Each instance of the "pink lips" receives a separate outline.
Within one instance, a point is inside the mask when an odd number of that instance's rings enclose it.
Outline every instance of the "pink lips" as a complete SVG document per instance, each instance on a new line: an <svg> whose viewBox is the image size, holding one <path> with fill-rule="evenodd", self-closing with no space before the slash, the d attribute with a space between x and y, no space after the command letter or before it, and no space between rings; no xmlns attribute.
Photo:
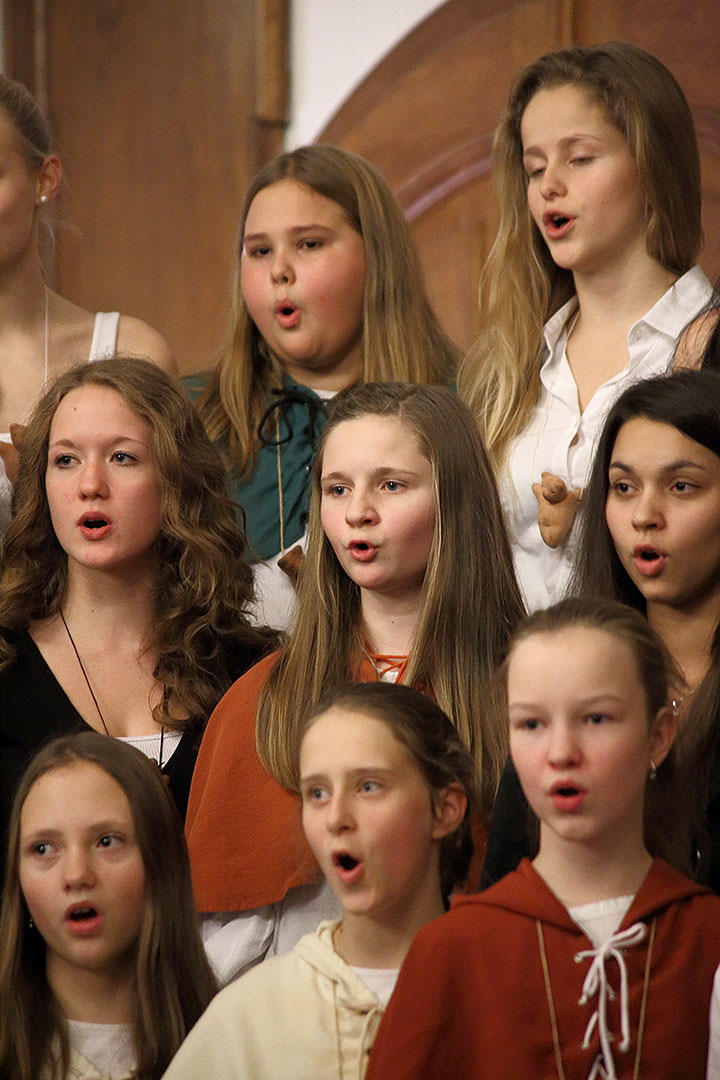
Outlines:
<svg viewBox="0 0 720 1080"><path fill-rule="evenodd" d="M87 539L93 541L97 541L101 540L111 533L114 527L108 516L99 511L97 512L89 511L81 516L78 522L78 527L83 536Z"/></svg>
<svg viewBox="0 0 720 1080"><path fill-rule="evenodd" d="M90 903L79 902L69 906L65 912L64 920L66 928L74 935L81 937L94 935L102 927L103 917L95 905Z"/></svg>
<svg viewBox="0 0 720 1080"><path fill-rule="evenodd" d="M549 794L556 809L562 812L572 813L580 809L586 797L586 792L571 780L566 781L560 781L553 785Z"/></svg>
<svg viewBox="0 0 720 1080"><path fill-rule="evenodd" d="M662 570L666 560L666 555L649 545L636 545L632 554L638 573L647 577L653 577L658 575Z"/></svg>
<svg viewBox="0 0 720 1080"><path fill-rule="evenodd" d="M574 225L575 218L557 211L548 211L543 216L543 223L545 227L545 233L548 239L555 240L561 239L569 233Z"/></svg>
<svg viewBox="0 0 720 1080"><path fill-rule="evenodd" d="M300 320L301 314L299 309L293 303L280 301L275 305L274 312L279 323L285 329L291 329L297 326Z"/></svg>
<svg viewBox="0 0 720 1080"><path fill-rule="evenodd" d="M335 852L332 856L332 861L338 878L343 884L350 885L355 883L362 875L364 868L363 863L348 852Z"/></svg>
<svg viewBox="0 0 720 1080"><path fill-rule="evenodd" d="M354 540L349 543L348 548L349 553L354 560L363 563L371 562L375 557L377 553L377 547L365 541Z"/></svg>

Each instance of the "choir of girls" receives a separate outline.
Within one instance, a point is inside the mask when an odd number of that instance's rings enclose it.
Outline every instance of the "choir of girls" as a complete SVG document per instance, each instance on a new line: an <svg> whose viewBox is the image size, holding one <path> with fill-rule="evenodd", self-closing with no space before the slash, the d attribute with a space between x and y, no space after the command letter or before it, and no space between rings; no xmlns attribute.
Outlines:
<svg viewBox="0 0 720 1080"><path fill-rule="evenodd" d="M688 102L668 69L639 47L617 42L544 55L515 76L492 150L501 219L483 280L481 335L463 362L429 307L409 229L389 188L372 164L345 150L317 144L279 155L258 172L243 202L228 334L213 369L179 384L166 342L138 319L82 310L45 285L39 239L63 176L44 118L27 90L0 75L0 155L16 207L9 253L0 262L0 608L0 858L4 871L0 933L0 1080L94 1080L431 1077L720 1078L720 674L720 331L712 286L696 263L701 238L699 153Z"/></svg>

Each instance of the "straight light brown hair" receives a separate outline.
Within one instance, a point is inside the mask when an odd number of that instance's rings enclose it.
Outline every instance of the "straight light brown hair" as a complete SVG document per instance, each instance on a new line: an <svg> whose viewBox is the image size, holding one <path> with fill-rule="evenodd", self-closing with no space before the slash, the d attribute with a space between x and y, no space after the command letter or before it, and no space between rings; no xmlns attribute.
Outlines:
<svg viewBox="0 0 720 1080"><path fill-rule="evenodd" d="M524 611L514 574L511 552L492 469L477 428L468 410L448 388L372 383L358 386L337 395L320 443L314 473L306 559L300 581L297 619L290 641L270 673L260 699L257 721L257 748L263 764L285 787L297 788L295 753L297 723L322 693L354 677L366 646L362 624L359 587L344 573L322 528L320 513L323 452L329 434L341 424L368 415L398 418L432 465L436 513L435 530L423 586L423 600L404 683L428 691L450 717L475 759L484 806L490 806L506 754L506 733L488 689L489 679L504 656L510 633Z"/></svg>
<svg viewBox="0 0 720 1080"><path fill-rule="evenodd" d="M537 91L569 86L583 91L605 110L608 119L623 135L636 167L639 187L644 201L648 254L671 273L681 276L694 264L701 243L701 194L699 154L692 116L683 92L669 70L652 55L629 43L613 42L591 48L575 48L547 54L522 70L514 80L505 112L494 138L493 171L500 208L500 224L481 284L482 332L464 360L459 377L460 393L476 414L494 461L504 464L511 443L526 427L539 396L544 324L574 293L572 274L556 265L528 207L521 129L524 110Z"/></svg>
<svg viewBox="0 0 720 1080"><path fill-rule="evenodd" d="M260 170L248 189L240 220L233 298L228 333L216 369L198 405L212 440L227 439L227 464L244 474L251 471L258 446L257 425L266 408L268 392L282 383L282 368L258 332L248 312L240 288L240 263L246 219L254 197L264 188L290 178L338 204L351 227L362 236L365 250L366 276L362 317L362 381L405 381L423 384L450 384L455 377L461 354L441 329L427 299L418 255L399 205L379 171L364 158L335 146L316 144L279 155Z"/></svg>

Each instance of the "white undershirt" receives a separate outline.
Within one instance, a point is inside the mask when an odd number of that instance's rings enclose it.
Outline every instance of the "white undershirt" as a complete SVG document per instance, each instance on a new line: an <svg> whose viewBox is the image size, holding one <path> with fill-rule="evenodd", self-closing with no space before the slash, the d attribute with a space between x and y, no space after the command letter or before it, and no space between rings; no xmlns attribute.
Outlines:
<svg viewBox="0 0 720 1080"><path fill-rule="evenodd" d="M163 733L123 737L119 737L119 741L129 744L139 750L148 758L159 763L162 755L162 766L166 765L181 741L182 732L174 731L165 731Z"/></svg>
<svg viewBox="0 0 720 1080"><path fill-rule="evenodd" d="M399 974L399 968L368 968L353 966L353 970L359 978L377 998L383 1006L387 1006L396 984Z"/></svg>
<svg viewBox="0 0 720 1080"><path fill-rule="evenodd" d="M80 1054L108 1080L125 1080L133 1071L136 1061L132 1024L107 1024L68 1020L68 1030L71 1047Z"/></svg>

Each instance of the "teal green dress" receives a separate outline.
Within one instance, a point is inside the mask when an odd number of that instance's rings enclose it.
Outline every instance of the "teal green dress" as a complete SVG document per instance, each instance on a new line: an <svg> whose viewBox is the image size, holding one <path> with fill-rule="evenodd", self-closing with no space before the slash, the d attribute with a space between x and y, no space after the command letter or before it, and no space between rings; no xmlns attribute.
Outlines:
<svg viewBox="0 0 720 1080"><path fill-rule="evenodd" d="M282 389L268 395L268 407L259 428L261 443L252 475L241 478L237 469L228 475L231 494L237 505L238 522L245 527L248 536L251 560L265 560L294 545L304 535L309 510L310 478L317 442L326 422L326 403L317 393L285 376ZM197 400L208 384L210 372L186 377L183 382L191 398ZM281 516L283 540L281 545Z"/></svg>

